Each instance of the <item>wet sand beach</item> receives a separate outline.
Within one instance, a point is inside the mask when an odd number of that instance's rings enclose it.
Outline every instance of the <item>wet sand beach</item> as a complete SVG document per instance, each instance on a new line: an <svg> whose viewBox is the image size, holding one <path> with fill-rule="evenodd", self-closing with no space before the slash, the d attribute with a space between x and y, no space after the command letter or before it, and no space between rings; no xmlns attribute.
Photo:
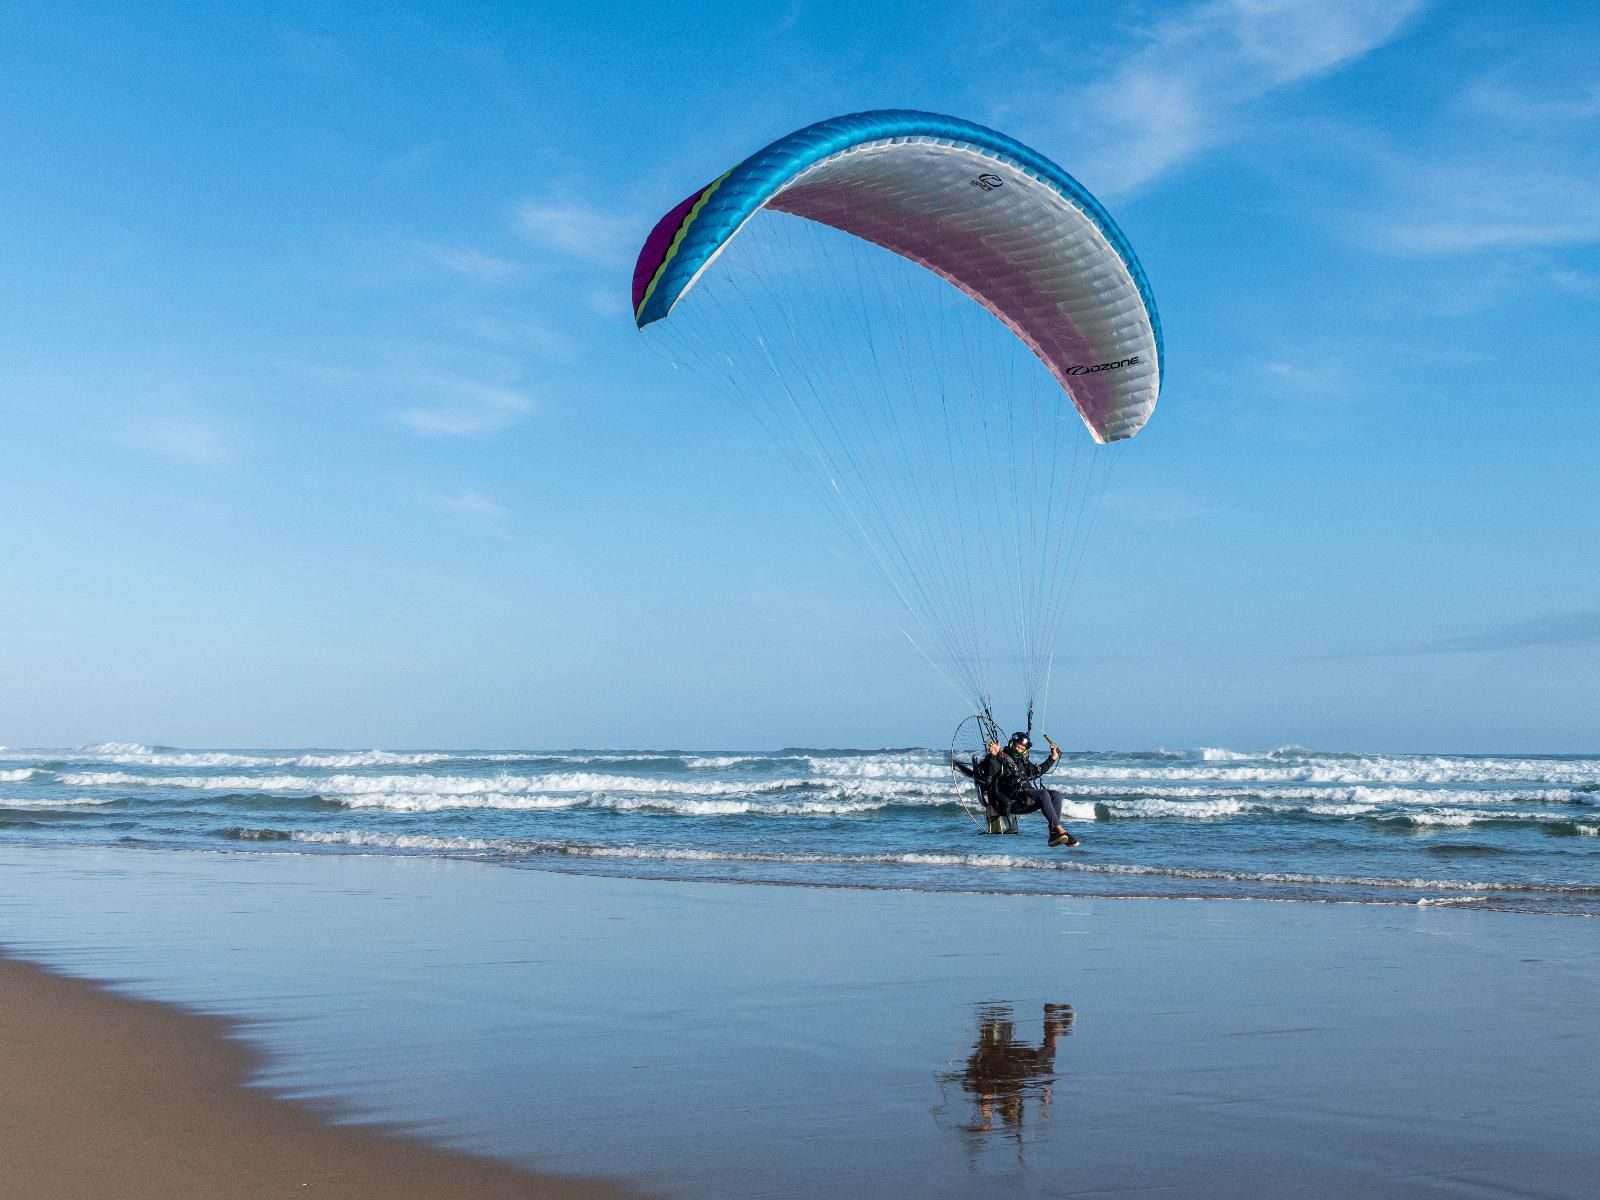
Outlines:
<svg viewBox="0 0 1600 1200"><path fill-rule="evenodd" d="M368 1200L446 1197L477 1200L621 1200L627 1193L601 1184L537 1177L511 1166L387 1135L380 1130L333 1126L325 1114L243 1085L259 1068L259 1054L239 1039L232 1022L122 996L15 961L0 959L0 1131L5 1195L32 1200L165 1200L313 1196Z"/></svg>
<svg viewBox="0 0 1600 1200"><path fill-rule="evenodd" d="M327 1147L343 1178L374 1180L375 1195L426 1195L424 1180L450 1179L448 1195L545 1195L509 1167L618 1180L656 1195L706 1197L868 1195L1590 1197L1600 1166L1591 1127L1600 1091L1600 951L1591 920L1455 908L914 893L584 877L428 858L47 849L0 849L0 942L12 955L115 986L111 998L12 966L6 973L8 1080L4 1140L30 1146L32 1179L60 1187L69 1170L124 1178L130 1141L156 1140L147 1195L175 1195L171 1162L198 1146L215 1195L269 1195ZM60 1078L31 1049L53 1022L75 1048ZM196 1055L212 1064L182 1094L146 1104L141 1079L189 1079ZM22 1007L44 1032L17 1029L9 998L17 986L64 998ZM125 993L227 1018L226 1026L120 1001ZM508 1163L507 1172L397 1140L396 1134ZM103 1048L132 1042L145 1057L131 1075ZM237 1149L193 1118L238 1112L223 1122ZM192 1029L242 1038L195 1051ZM127 1031L174 1020L172 1040ZM21 1195L140 1195L79 1189Z"/></svg>

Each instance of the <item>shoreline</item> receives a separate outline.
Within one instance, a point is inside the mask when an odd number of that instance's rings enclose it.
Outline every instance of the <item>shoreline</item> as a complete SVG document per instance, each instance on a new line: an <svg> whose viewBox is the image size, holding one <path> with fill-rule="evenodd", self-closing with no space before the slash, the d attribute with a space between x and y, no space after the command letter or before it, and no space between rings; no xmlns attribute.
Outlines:
<svg viewBox="0 0 1600 1200"><path fill-rule="evenodd" d="M920 883L725 875L688 875L648 869L627 870L545 865L526 855L487 850L391 849L355 845L330 848L267 845L220 849L151 842L130 846L85 842L61 842L43 846L17 841L0 843L0 854L7 850L56 852L131 853L161 855L236 855L242 858L279 857L319 860L343 859L460 864L558 876L673 885L778 888L882 894L1007 897L1090 902L1226 903L1411 910L1426 908L1496 912L1510 915L1590 919L1600 918L1600 909L1557 908L1517 899L1593 889L1443 879L1392 879L1353 876L1327 877L1281 872L1254 878L1203 870L1124 869L1122 865L1071 861L1030 868L1087 880L1181 877L1198 883L1243 881L1286 888L1366 888L1363 894L1318 894L1181 891L1115 891L1090 887L1072 890L974 883L935 886ZM929 850L926 857L937 861L940 852Z"/></svg>
<svg viewBox="0 0 1600 1200"><path fill-rule="evenodd" d="M0 1143L6 1147L6 1188L35 1200L81 1200L92 1195L134 1200L328 1196L351 1200L458 1197L464 1200L623 1200L638 1195L607 1183L535 1174L501 1162L430 1145L383 1126L336 1125L334 1112L251 1085L267 1056L241 1035L242 1022L114 992L109 984L60 974L0 947L0 1077L7 1082L0 1103Z"/></svg>

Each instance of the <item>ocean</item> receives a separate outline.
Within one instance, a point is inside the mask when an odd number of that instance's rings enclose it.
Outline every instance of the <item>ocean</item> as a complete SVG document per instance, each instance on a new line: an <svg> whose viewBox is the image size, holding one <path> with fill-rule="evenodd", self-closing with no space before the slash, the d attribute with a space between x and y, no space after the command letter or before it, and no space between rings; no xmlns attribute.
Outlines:
<svg viewBox="0 0 1600 1200"><path fill-rule="evenodd" d="M867 751L793 748L770 752L557 750L549 751L392 751L192 749L112 743L73 749L0 749L0 843L158 848L198 852L430 856L482 860L514 868L659 879L721 880L908 890L1462 906L1600 916L1600 756L1330 753L1301 748L1068 753L1049 778L1065 797L1066 823L1084 842L1077 850L1049 849L1041 817L1026 817L1019 836L984 835L958 802L962 787L941 751L908 747Z"/></svg>

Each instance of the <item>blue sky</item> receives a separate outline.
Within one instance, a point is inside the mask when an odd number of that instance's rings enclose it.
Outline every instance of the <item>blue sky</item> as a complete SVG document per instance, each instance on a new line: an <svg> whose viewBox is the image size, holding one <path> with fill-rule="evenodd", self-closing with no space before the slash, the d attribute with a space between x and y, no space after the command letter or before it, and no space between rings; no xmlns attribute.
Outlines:
<svg viewBox="0 0 1600 1200"><path fill-rule="evenodd" d="M800 125L845 111L904 106L964 115L1035 144L1103 198L1137 248L1162 309L1167 379L1155 420L1122 457L1075 605L1051 722L1073 745L1600 751L1600 412L1595 408L1600 282L1600 11L1583 4L1236 2L1162 5L537 5L12 5L0 51L0 554L0 745L71 744L115 738L188 745L713 746L940 744L961 708L901 635L890 599L757 429L668 374L633 329L626 305L632 254L659 213L754 149Z"/></svg>

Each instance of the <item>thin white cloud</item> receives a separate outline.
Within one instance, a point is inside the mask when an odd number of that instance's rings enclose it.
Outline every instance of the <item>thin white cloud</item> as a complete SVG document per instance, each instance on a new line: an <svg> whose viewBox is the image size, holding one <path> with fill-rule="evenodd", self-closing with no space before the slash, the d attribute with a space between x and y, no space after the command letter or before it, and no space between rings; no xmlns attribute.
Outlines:
<svg viewBox="0 0 1600 1200"><path fill-rule="evenodd" d="M1545 269L1544 278L1551 284L1561 290L1577 295L1591 295L1600 293L1600 275L1566 267L1553 266Z"/></svg>
<svg viewBox="0 0 1600 1200"><path fill-rule="evenodd" d="M588 289L583 296L583 301L586 308L595 315L607 318L623 317L630 314L631 310L627 294L622 285L615 287L599 287Z"/></svg>
<svg viewBox="0 0 1600 1200"><path fill-rule="evenodd" d="M534 411L534 401L522 385L522 363L519 356L451 342L398 342L364 349L369 362L305 363L294 365L299 372L332 395L363 402L419 435L431 437L479 437L508 427Z"/></svg>
<svg viewBox="0 0 1600 1200"><path fill-rule="evenodd" d="M1414 162L1397 171L1393 184L1401 194L1397 212L1381 231L1383 243L1395 251L1421 255L1456 254L1479 251L1580 245L1600 240L1600 172L1591 163L1562 165L1552 162L1529 162L1525 148L1502 143L1475 151L1469 159L1433 164Z"/></svg>
<svg viewBox="0 0 1600 1200"><path fill-rule="evenodd" d="M404 408L394 414L399 422L416 432L428 436L476 436L498 431L521 419L531 409L531 402L524 394L513 388L455 378L436 377L412 380L412 389L433 397L431 402Z"/></svg>
<svg viewBox="0 0 1600 1200"><path fill-rule="evenodd" d="M1502 284L1538 283L1571 291L1587 291L1586 278L1543 253L1600 242L1600 85L1553 85L1542 91L1513 88L1499 71L1441 100L1435 112L1418 114L1426 124L1399 141L1376 132L1324 126L1318 145L1337 155L1338 170L1307 173L1316 180L1317 199L1353 242L1365 249L1419 258L1478 257L1480 273L1500 275Z"/></svg>
<svg viewBox="0 0 1600 1200"><path fill-rule="evenodd" d="M218 466L234 459L233 447L222 431L210 422L191 416L160 416L147 419L129 429L127 437L129 444L142 451L172 460L200 466Z"/></svg>
<svg viewBox="0 0 1600 1200"><path fill-rule="evenodd" d="M520 270L518 264L464 245L452 245L428 243L419 243L417 249L427 260L451 273L485 281L501 279L514 275Z"/></svg>
<svg viewBox="0 0 1600 1200"><path fill-rule="evenodd" d="M508 509L476 491L468 490L456 493L439 495L435 498L438 506L448 512L465 517L490 522L502 522L508 515Z"/></svg>
<svg viewBox="0 0 1600 1200"><path fill-rule="evenodd" d="M1497 626L1475 633L1431 642L1398 652L1404 654L1468 653L1546 647L1600 646L1600 610L1586 610L1570 613L1530 618Z"/></svg>
<svg viewBox="0 0 1600 1200"><path fill-rule="evenodd" d="M552 205L529 201L518 207L515 223L518 232L530 242L572 257L603 265L626 263L643 235L635 220L579 205Z"/></svg>
<svg viewBox="0 0 1600 1200"><path fill-rule="evenodd" d="M463 332L476 339L519 351L531 351L545 358L569 360L577 354L577 345L570 335L521 312L512 317L502 317L480 312L470 312L451 318L451 323Z"/></svg>
<svg viewBox="0 0 1600 1200"><path fill-rule="evenodd" d="M1495 79L1479 80L1462 94L1461 105L1467 112L1490 117L1502 123L1545 127L1551 122L1583 122L1600 118L1600 80L1591 82L1571 94L1539 95Z"/></svg>
<svg viewBox="0 0 1600 1200"><path fill-rule="evenodd" d="M1301 393L1322 394L1338 391L1345 386L1344 374L1335 366L1324 364L1314 365L1280 360L1263 363L1260 369L1266 375L1279 391L1286 389Z"/></svg>
<svg viewBox="0 0 1600 1200"><path fill-rule="evenodd" d="M1090 185L1106 193L1130 192L1235 136L1242 108L1270 93L1326 73L1362 57L1393 39L1424 6L1427 0L1210 0L1153 23L1139 48L1111 73L1066 96L1067 120L1082 151L1073 157Z"/></svg>

